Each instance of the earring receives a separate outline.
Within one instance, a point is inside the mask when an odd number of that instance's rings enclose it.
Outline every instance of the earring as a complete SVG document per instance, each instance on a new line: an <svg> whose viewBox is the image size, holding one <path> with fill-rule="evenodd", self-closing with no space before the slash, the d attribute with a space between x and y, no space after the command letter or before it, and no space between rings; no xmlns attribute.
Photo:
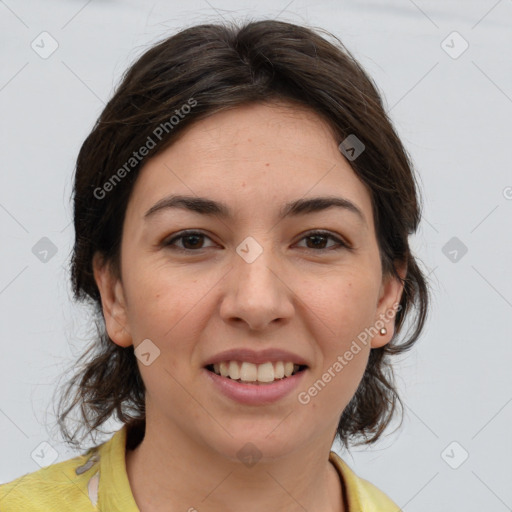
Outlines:
<svg viewBox="0 0 512 512"><path fill-rule="evenodd" d="M383 335L387 334L387 330L384 326L383 328L381 328L379 332L380 332L381 335Z"/></svg>

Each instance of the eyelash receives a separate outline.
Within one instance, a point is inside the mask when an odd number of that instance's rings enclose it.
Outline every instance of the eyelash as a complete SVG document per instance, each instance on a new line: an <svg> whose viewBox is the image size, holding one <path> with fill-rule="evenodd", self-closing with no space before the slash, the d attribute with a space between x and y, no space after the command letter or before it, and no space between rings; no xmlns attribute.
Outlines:
<svg viewBox="0 0 512 512"><path fill-rule="evenodd" d="M322 231L312 231L303 236L300 241L308 238L312 238L316 236L320 236L325 238L334 240L338 245L338 247L324 248L320 249L306 248L306 250L316 252L346 249L351 250L350 246L342 240L328 232ZM198 236L207 238L211 238L199 231L184 231L179 234L168 241L164 241L162 245L181 252L199 252L206 248L194 249L186 249L174 245L176 241L193 236Z"/></svg>

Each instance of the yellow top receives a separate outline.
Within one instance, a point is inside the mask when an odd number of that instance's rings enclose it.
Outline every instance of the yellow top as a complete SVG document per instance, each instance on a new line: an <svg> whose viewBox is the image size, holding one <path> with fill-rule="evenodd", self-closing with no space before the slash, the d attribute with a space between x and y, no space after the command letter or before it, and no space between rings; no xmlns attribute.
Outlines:
<svg viewBox="0 0 512 512"><path fill-rule="evenodd" d="M125 458L127 427L124 427L113 435L111 439L79 456L72 459L54 464L20 477L8 483L0 485L0 512L47 512L51 510L62 512L139 512L131 490L126 471ZM350 468L335 452L331 451L329 459L338 471L348 504L348 512L399 512L400 508L375 486L366 480L358 477Z"/></svg>

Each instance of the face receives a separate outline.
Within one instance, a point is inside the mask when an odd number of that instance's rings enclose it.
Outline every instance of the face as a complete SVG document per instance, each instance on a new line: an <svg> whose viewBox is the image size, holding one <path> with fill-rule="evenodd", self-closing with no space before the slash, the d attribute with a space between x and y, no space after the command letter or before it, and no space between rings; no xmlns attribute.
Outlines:
<svg viewBox="0 0 512 512"><path fill-rule="evenodd" d="M331 445L339 418L360 383L371 349L388 343L393 334L392 307L399 302L402 288L398 280L382 275L369 193L338 149L338 143L323 120L311 111L290 106L253 104L214 115L189 127L173 145L147 162L138 176L127 207L123 229L120 279L94 259L95 275L101 294L107 329L112 340L122 346L134 345L143 355L137 362L146 387L147 420L167 434L233 460L244 443L252 442L265 457L279 457L307 447ZM243 379L249 379L255 368L260 380L272 379L268 362L272 363L274 383L240 383L211 371L220 360L244 362ZM169 196L203 198L225 206L192 208L184 202L170 206ZM286 205L322 197L339 200L340 206L320 207L319 202L285 212ZM298 374L280 379L280 362L301 364ZM387 329L386 335L374 334L383 324Z"/></svg>

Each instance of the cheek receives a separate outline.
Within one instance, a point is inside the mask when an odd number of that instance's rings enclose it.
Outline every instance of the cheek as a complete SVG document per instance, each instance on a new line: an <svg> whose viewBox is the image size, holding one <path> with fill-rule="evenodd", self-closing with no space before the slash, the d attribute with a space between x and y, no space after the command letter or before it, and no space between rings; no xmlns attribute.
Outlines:
<svg viewBox="0 0 512 512"><path fill-rule="evenodd" d="M320 280L316 279L303 283L301 295L307 308L314 312L321 330L326 332L324 339L330 339L336 348L341 350L348 343L366 328L370 326L375 319L378 291L376 284L376 279L372 279L368 271L354 272L325 276Z"/></svg>
<svg viewBox="0 0 512 512"><path fill-rule="evenodd" d="M159 354L154 364L147 366L139 362L138 366L149 396L163 407L171 396L185 407L188 396L181 386L189 377L188 373L193 356L194 340L199 338L203 326L197 320L203 306L202 302L209 289L207 282L189 273L150 264L140 265L140 270L132 272L129 289L129 298L128 318L135 346L147 338L158 347Z"/></svg>
<svg viewBox="0 0 512 512"><path fill-rule="evenodd" d="M370 351L370 337L367 331L373 324L375 320L378 292L378 278L373 276L368 270L359 272L355 272L343 279L339 279L330 289L330 301L325 302L329 309L329 321L332 331L336 333L336 337L331 336L322 346L323 360L319 386L324 386L322 393L324 403L338 403L344 408L354 395L365 371Z"/></svg>
<svg viewBox="0 0 512 512"><path fill-rule="evenodd" d="M171 343L178 352L180 345L187 345L187 341L201 330L198 317L204 310L207 296L216 282L215 276L200 275L196 272L192 273L184 268L171 268L167 265L141 261L131 273L127 273L128 317L135 344L146 338L152 339L162 350Z"/></svg>

